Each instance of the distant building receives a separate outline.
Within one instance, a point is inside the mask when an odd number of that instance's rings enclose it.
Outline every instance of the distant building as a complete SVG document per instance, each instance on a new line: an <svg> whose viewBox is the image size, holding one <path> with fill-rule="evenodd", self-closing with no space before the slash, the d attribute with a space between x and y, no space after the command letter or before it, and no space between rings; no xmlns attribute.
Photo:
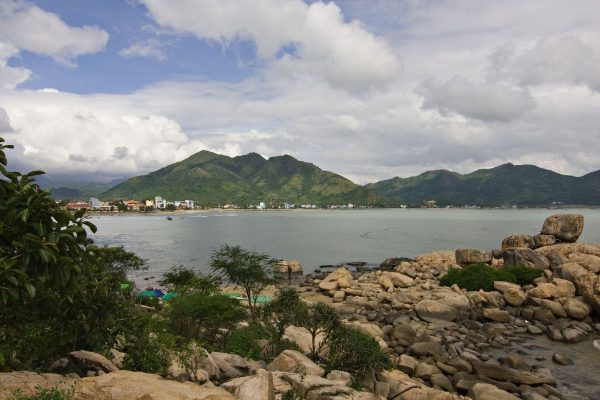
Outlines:
<svg viewBox="0 0 600 400"><path fill-rule="evenodd" d="M146 200L145 203L145 205L147 208L154 207L154 201L152 200Z"/></svg>
<svg viewBox="0 0 600 400"><path fill-rule="evenodd" d="M65 205L65 209L66 208L69 210L75 211L80 209L83 208L87 210L90 210L92 207L90 203L88 202L73 202Z"/></svg>
<svg viewBox="0 0 600 400"><path fill-rule="evenodd" d="M156 208L158 209L162 209L166 208L167 204L167 201L165 200L160 196L156 196L155 198L155 202L154 203Z"/></svg>
<svg viewBox="0 0 600 400"><path fill-rule="evenodd" d="M100 210L101 204L101 202L96 198L90 198L90 200L89 202L92 210Z"/></svg>
<svg viewBox="0 0 600 400"><path fill-rule="evenodd" d="M265 203L263 202L259 202L259 206L258 204L257 209L265 209L266 207Z"/></svg>
<svg viewBox="0 0 600 400"><path fill-rule="evenodd" d="M428 208L437 208L437 202L434 200L427 200L422 203L422 205L423 207Z"/></svg>

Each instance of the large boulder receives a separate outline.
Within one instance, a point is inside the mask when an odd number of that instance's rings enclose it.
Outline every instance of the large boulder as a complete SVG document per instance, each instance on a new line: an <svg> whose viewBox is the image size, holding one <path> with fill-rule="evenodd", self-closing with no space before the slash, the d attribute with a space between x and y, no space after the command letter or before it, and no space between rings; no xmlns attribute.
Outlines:
<svg viewBox="0 0 600 400"><path fill-rule="evenodd" d="M331 273L324 279L319 283L319 289L326 291L330 291L335 290L342 286L347 286L348 283L352 281L352 274L344 267L342 267L337 269ZM340 286L340 282L342 283Z"/></svg>
<svg viewBox="0 0 600 400"><path fill-rule="evenodd" d="M478 374L500 381L506 381L518 384L534 385L549 384L555 384L556 382L549 370L542 368L535 371L526 371L509 368L497 364L484 362L476 360L471 360L472 365Z"/></svg>
<svg viewBox="0 0 600 400"><path fill-rule="evenodd" d="M68 356L72 359L84 364L89 367L106 372L111 372L120 370L112 362L105 357L97 353L92 352L83 350L69 352Z"/></svg>
<svg viewBox="0 0 600 400"><path fill-rule="evenodd" d="M297 373L311 375L323 376L325 371L306 356L298 351L292 350L285 350L277 356L266 368L270 371L280 371Z"/></svg>
<svg viewBox="0 0 600 400"><path fill-rule="evenodd" d="M502 250L512 249L517 248L530 248L534 246L534 242L532 236L525 234L513 234L503 239L502 244Z"/></svg>
<svg viewBox="0 0 600 400"><path fill-rule="evenodd" d="M439 301L433 300L421 300L415 307L418 317L428 322L435 322L440 320L447 321L454 321L458 316L459 312L457 308L447 305Z"/></svg>
<svg viewBox="0 0 600 400"><path fill-rule="evenodd" d="M503 255L504 261L504 265L508 266L521 265L543 270L550 268L550 263L548 259L535 251L529 248L511 248L505 250Z"/></svg>
<svg viewBox="0 0 600 400"><path fill-rule="evenodd" d="M301 275L303 272L303 267L298 261L294 260L286 261L288 260L281 260L275 265L274 272L277 276L285 278L291 278L294 276Z"/></svg>
<svg viewBox="0 0 600 400"><path fill-rule="evenodd" d="M485 383L477 383L473 386L472 390L476 400L519 400L519 397L511 394L491 384Z"/></svg>
<svg viewBox="0 0 600 400"><path fill-rule="evenodd" d="M289 325L285 330L283 338L291 341L295 343L304 354L308 355L311 353L312 341L312 337L310 333L306 328ZM315 347L318 349L324 337L324 333L320 333L316 335L315 342Z"/></svg>
<svg viewBox="0 0 600 400"><path fill-rule="evenodd" d="M470 265L471 264L486 263L488 264L492 262L492 256L491 252L487 252L474 249L457 249L455 252L456 263L462 266Z"/></svg>
<svg viewBox="0 0 600 400"><path fill-rule="evenodd" d="M224 383L224 384L220 386L235 395L238 400L275 400L273 378L272 373L261 369L257 371L256 375L237 378Z"/></svg>
<svg viewBox="0 0 600 400"><path fill-rule="evenodd" d="M430 388L418 381L412 379L406 374L396 369L388 371L385 370L379 373L379 381L389 384L389 388L388 399L409 400L461 400L464 398L458 395Z"/></svg>
<svg viewBox="0 0 600 400"><path fill-rule="evenodd" d="M545 235L540 234L532 236L533 242L533 248L535 249L555 244L556 240L556 238L552 235Z"/></svg>
<svg viewBox="0 0 600 400"><path fill-rule="evenodd" d="M592 311L591 306L576 298L568 298L563 301L563 306L568 316L575 319L581 320L587 317Z"/></svg>
<svg viewBox="0 0 600 400"><path fill-rule="evenodd" d="M388 346L385 340L383 339L384 333L378 325L370 323L364 322L355 321L347 325L359 331L375 339L378 343L382 349L386 349Z"/></svg>
<svg viewBox="0 0 600 400"><path fill-rule="evenodd" d="M50 389L57 388L63 390L74 388L74 400L129 400L133 399L156 400L172 399L185 400L236 400L236 397L221 388L202 386L188 382L182 383L174 381L166 380L158 375L139 372L121 370L93 377L74 379L55 374L39 374L25 371L8 373L0 373L0 400L14 399L14 391L18 388L23 396L31 396L37 393L42 389Z"/></svg>
<svg viewBox="0 0 600 400"><path fill-rule="evenodd" d="M583 231L584 225L584 219L583 215L577 214L556 214L547 218L544 222L541 232L541 234L552 235L562 242L576 242Z"/></svg>

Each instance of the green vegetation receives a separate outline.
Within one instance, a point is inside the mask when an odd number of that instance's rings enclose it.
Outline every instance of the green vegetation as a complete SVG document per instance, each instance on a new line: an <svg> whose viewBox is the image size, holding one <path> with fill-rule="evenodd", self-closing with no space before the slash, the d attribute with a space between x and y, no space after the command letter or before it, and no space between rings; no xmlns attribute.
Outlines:
<svg viewBox="0 0 600 400"><path fill-rule="evenodd" d="M253 319L257 319L257 297L264 288L274 282L272 275L277 261L266 254L261 254L254 251L245 250L239 246L235 246L223 245L212 254L210 265L212 270L216 273L227 279L228 282L242 287L248 300L250 313Z"/></svg>
<svg viewBox="0 0 600 400"><path fill-rule="evenodd" d="M393 178L366 185L367 188L389 198L395 202L419 206L424 200L436 200L439 206L450 205L462 206L466 204L488 206L533 205L547 205L557 201L566 204L597 205L600 201L600 193L598 189L600 182L600 173L597 171L581 177L563 175L531 165L521 165L506 164L490 169L483 169L464 175L445 170L428 171L414 177L406 178Z"/></svg>
<svg viewBox="0 0 600 400"><path fill-rule="evenodd" d="M483 263L481 264L475 264L467 266L461 269L450 269L447 274L440 279L440 284L444 286L451 286L455 284L464 289L471 291L477 291L481 289L485 291L490 291L494 290L494 281L506 281L523 285L531 283L534 279L542 275L543 271L523 266L506 267L501 269L495 268Z"/></svg>
<svg viewBox="0 0 600 400"><path fill-rule="evenodd" d="M101 194L101 198L114 199L122 197L129 198L152 198L158 194L168 199L194 199L198 205L213 206L233 203L240 206L255 205L262 200L269 206L280 205L286 202L299 204L306 203L321 205L354 203L360 205L377 204L387 204L383 196L358 185L339 175L322 170L312 164L299 161L288 155L266 159L255 153L232 158L206 151L201 151L185 160L170 165L147 175L132 178Z"/></svg>

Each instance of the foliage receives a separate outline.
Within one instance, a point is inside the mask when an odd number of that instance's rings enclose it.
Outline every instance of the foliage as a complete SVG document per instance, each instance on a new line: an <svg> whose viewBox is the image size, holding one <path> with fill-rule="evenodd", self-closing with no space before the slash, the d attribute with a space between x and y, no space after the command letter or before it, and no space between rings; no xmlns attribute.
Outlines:
<svg viewBox="0 0 600 400"><path fill-rule="evenodd" d="M481 289L485 291L490 291L494 290L494 281L499 281L516 282L516 277L512 274L502 269L497 269L483 263L466 266L461 269L450 269L447 274L440 279L441 286L451 286L455 284L464 289L471 291L477 291Z"/></svg>
<svg viewBox="0 0 600 400"><path fill-rule="evenodd" d="M375 374L384 369L388 369L392 368L392 363L388 355L382 351L379 345L375 339L368 335L355 329L345 326L339 326L333 330L328 344L329 350L327 361L328 368L333 369L337 369L349 372L355 375L359 378L375 377Z"/></svg>
<svg viewBox="0 0 600 400"><path fill-rule="evenodd" d="M198 275L191 269L180 266L174 266L169 271L164 274L161 283L169 288L170 291L174 291L180 294L184 294L192 292L210 295L216 294L222 291L216 282L214 277Z"/></svg>
<svg viewBox="0 0 600 400"><path fill-rule="evenodd" d="M8 148L0 137L0 239L0 358L0 369L21 368L45 369L52 360L67 352L77 349L104 350L113 342L113 335L126 325L133 310L128 291L121 290L120 284L126 281L126 273L143 265L142 259L120 248L95 247L87 236L86 228L94 232L96 226L84 220L84 210L72 213L53 200L33 182L33 177L43 172L35 171L24 175L6 170L7 161L3 149Z"/></svg>
<svg viewBox="0 0 600 400"><path fill-rule="evenodd" d="M257 340L267 339L269 336L262 326L257 324L250 324L249 326L237 330L231 333L226 342L225 350L226 352L236 354L246 358L257 360L263 359L263 349L258 345Z"/></svg>
<svg viewBox="0 0 600 400"><path fill-rule="evenodd" d="M219 341L224 343L230 331L234 329L236 325L246 317L246 312L239 304L237 300L218 294L208 296L202 293L192 293L190 294L173 299L167 312L173 331L177 334L189 338L202 338L212 345L217 345ZM196 329L199 324L200 330Z"/></svg>
<svg viewBox="0 0 600 400"><path fill-rule="evenodd" d="M316 360L320 352L327 346L328 342L332 337L334 333L341 325L341 321L336 311L330 306L323 303L317 303L307 307L304 315L300 324L302 326L308 330L311 336L311 344L310 348L312 360ZM316 340L319 335L321 335L321 341L317 344Z"/></svg>
<svg viewBox="0 0 600 400"><path fill-rule="evenodd" d="M302 400L305 398L304 397L301 391L297 389L293 388L288 390L282 395L281 400Z"/></svg>
<svg viewBox="0 0 600 400"><path fill-rule="evenodd" d="M39 392L37 394L28 396L24 395L18 390L14 392L14 400L72 400L74 397L74 389L63 390L56 388L46 389L48 388L39 388Z"/></svg>
<svg viewBox="0 0 600 400"><path fill-rule="evenodd" d="M543 275L543 270L541 270L525 266L519 265L517 266L507 266L503 267L503 271L513 275L515 278L515 282L520 285L525 285L530 284L537 278Z"/></svg>
<svg viewBox="0 0 600 400"><path fill-rule="evenodd" d="M265 306L261 313L261 321L265 329L269 334L271 340L274 354L280 352L282 338L287 327L291 325L299 325L306 313L306 306L302 302L297 292L294 288L288 287L281 290L273 301Z"/></svg>
<svg viewBox="0 0 600 400"><path fill-rule="evenodd" d="M169 366L169 352L177 348L178 346L177 338L167 332L161 321L152 318L146 315L140 314L134 317L126 335L126 342L125 346L122 350L126 353L124 364L125 369L140 371L151 373L164 373Z"/></svg>
<svg viewBox="0 0 600 400"><path fill-rule="evenodd" d="M257 308L256 299L265 287L274 282L272 277L273 269L278 261L265 254L261 254L256 252L243 249L239 246L235 246L223 245L213 253L210 264L213 271L226 278L230 283L238 285L242 287L248 299L250 313L253 319L257 319Z"/></svg>
<svg viewBox="0 0 600 400"><path fill-rule="evenodd" d="M208 352L200 346L198 342L192 340L182 349L178 353L177 359L180 366L185 369L186 373L190 376L193 381L197 381L197 374L202 367L203 366L202 361L208 356Z"/></svg>

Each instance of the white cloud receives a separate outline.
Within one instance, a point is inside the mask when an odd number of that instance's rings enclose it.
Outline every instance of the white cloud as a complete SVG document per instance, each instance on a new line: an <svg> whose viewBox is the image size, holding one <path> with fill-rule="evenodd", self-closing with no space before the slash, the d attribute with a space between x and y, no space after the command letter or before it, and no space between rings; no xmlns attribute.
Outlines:
<svg viewBox="0 0 600 400"><path fill-rule="evenodd" d="M109 37L107 32L97 27L92 26L74 27L69 26L57 15L43 10L23 0L5 0L0 3L0 41L11 44L19 49L49 56L56 61L69 66L74 66L74 59L83 54L95 53L104 49Z"/></svg>
<svg viewBox="0 0 600 400"><path fill-rule="evenodd" d="M513 120L520 117L535 106L535 100L528 91L506 85L487 82L479 83L473 83L457 75L451 80L441 83L429 81L422 83L416 91L424 97L423 109L435 109L442 113L455 112L469 118L492 122L496 121L505 122Z"/></svg>
<svg viewBox="0 0 600 400"><path fill-rule="evenodd" d="M12 132L13 130L10 124L10 121L8 115L5 110L1 107L0 108L0 133L3 133Z"/></svg>
<svg viewBox="0 0 600 400"><path fill-rule="evenodd" d="M123 49L118 53L123 57L142 57L153 58L163 62L167 57L166 53L162 49L161 43L157 40L153 39L147 39L149 40L137 41L131 43L129 47Z"/></svg>
<svg viewBox="0 0 600 400"><path fill-rule="evenodd" d="M6 89L13 89L19 84L27 80L31 74L31 71L25 68L8 66L7 63L10 58L18 54L18 49L10 43L3 42L0 38L0 87Z"/></svg>
<svg viewBox="0 0 600 400"><path fill-rule="evenodd" d="M199 2L187 0L166 3L158 0L141 0L148 8L150 16L160 25L171 29L175 32L194 35L201 39L217 41L227 46L239 41L250 41L255 44L258 58L273 62L271 70L281 78L292 79L306 75L320 78L339 88L357 92L384 85L398 73L398 65L395 55L383 40L368 32L359 21L346 22L339 7L332 2L326 4L319 2L308 5L300 0L264 0L257 2L241 2L233 0L216 0Z"/></svg>

